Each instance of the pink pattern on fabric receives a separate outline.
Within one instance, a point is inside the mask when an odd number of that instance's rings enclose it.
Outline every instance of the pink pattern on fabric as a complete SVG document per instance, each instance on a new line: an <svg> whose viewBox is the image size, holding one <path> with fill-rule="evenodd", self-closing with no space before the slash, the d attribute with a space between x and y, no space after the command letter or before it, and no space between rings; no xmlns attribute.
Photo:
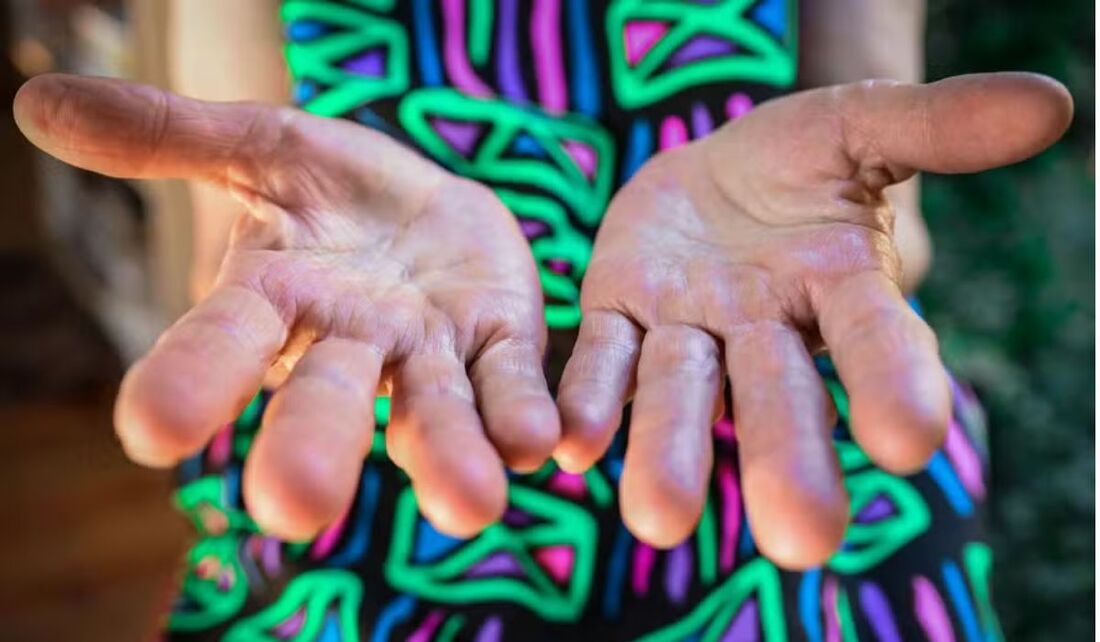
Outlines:
<svg viewBox="0 0 1100 642"><path fill-rule="evenodd" d="M716 474L722 502L722 533L720 542L719 561L720 570L727 573L733 569L736 559L736 544L739 538L741 523L741 499L739 486L731 464L727 461L723 460L717 463Z"/></svg>
<svg viewBox="0 0 1100 642"><path fill-rule="evenodd" d="M315 561L327 557L331 552L342 535L346 525L349 511L346 509L342 515L330 526L321 533L314 542L310 551L310 559Z"/></svg>
<svg viewBox="0 0 1100 642"><path fill-rule="evenodd" d="M648 593L650 584L650 579L656 558L656 552L654 548L642 542L637 542L634 552L632 576L632 588L636 596L643 596Z"/></svg>
<svg viewBox="0 0 1100 642"><path fill-rule="evenodd" d="M914 607L917 618L931 642L955 642L953 628L943 600L933 583L925 577L918 575L913 578L914 602Z"/></svg>
<svg viewBox="0 0 1100 642"><path fill-rule="evenodd" d="M677 116L668 116L662 122L660 130L660 146L662 151L672 149L680 146L686 143L690 140L687 127L683 119Z"/></svg>
<svg viewBox="0 0 1100 642"><path fill-rule="evenodd" d="M467 94L478 97L490 97L495 93L485 84L473 69L467 56L466 29L467 29L465 0L443 0L443 10L445 29L443 47L446 67L448 75L454 83L455 87Z"/></svg>
<svg viewBox="0 0 1100 642"><path fill-rule="evenodd" d="M548 488L556 494L578 500L584 499L587 495L587 484L583 475L574 474L559 470L552 475L548 483Z"/></svg>
<svg viewBox="0 0 1100 642"><path fill-rule="evenodd" d="M821 607L823 611L825 623L825 642L841 642L841 636L838 613L838 604L839 598L837 581L835 577L830 576L826 578L823 586Z"/></svg>
<svg viewBox="0 0 1100 642"><path fill-rule="evenodd" d="M727 100L726 105L726 112L729 119L732 120L740 117L746 114L753 109L754 104L751 98L747 94L740 92L732 94Z"/></svg>
<svg viewBox="0 0 1100 642"><path fill-rule="evenodd" d="M597 165L597 156L595 150L589 145L577 141L565 140L562 145L564 149L570 156L582 172L587 178L592 179L595 174Z"/></svg>
<svg viewBox="0 0 1100 642"><path fill-rule="evenodd" d="M735 439L735 432L732 420L728 417L723 416L714 424L713 431L715 438L724 441L732 443Z"/></svg>
<svg viewBox="0 0 1100 642"><path fill-rule="evenodd" d="M543 569L547 571L556 582L563 584L568 582L572 574L575 558L575 549L569 545L554 545L537 549L534 553L534 558Z"/></svg>
<svg viewBox="0 0 1100 642"><path fill-rule="evenodd" d="M444 613L440 610L433 610L425 619L421 625L407 640L407 642L429 642L433 637L436 630L440 625L444 618Z"/></svg>
<svg viewBox="0 0 1100 642"><path fill-rule="evenodd" d="M971 496L977 499L984 499L986 492L982 471L982 466L980 458L967 439L961 426L953 416L950 421L945 441L944 448L951 463L957 472L962 483Z"/></svg>
<svg viewBox="0 0 1100 642"><path fill-rule="evenodd" d="M566 85L561 38L561 11L560 0L536 0L531 13L531 32L540 102L549 113L565 113L568 108L568 94Z"/></svg>
<svg viewBox="0 0 1100 642"><path fill-rule="evenodd" d="M626 24L623 31L624 45L627 61L631 65L635 65L642 60L645 56L665 35L669 28L667 24L657 21L633 21Z"/></svg>
<svg viewBox="0 0 1100 642"><path fill-rule="evenodd" d="M232 451L232 440L234 425L229 423L219 430L211 442L207 452L207 459L210 465L217 467L222 467L228 462Z"/></svg>

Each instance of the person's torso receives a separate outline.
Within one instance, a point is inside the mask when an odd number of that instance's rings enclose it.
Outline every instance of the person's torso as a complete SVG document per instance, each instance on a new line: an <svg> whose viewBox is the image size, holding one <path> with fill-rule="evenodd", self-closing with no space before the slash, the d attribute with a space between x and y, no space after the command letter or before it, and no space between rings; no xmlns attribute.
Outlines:
<svg viewBox="0 0 1100 642"><path fill-rule="evenodd" d="M797 73L796 7L793 0L288 0L281 6L296 104L318 115L347 118L384 131L414 146L454 172L490 186L518 218L538 265L551 335L549 361L551 380L560 372L580 318L580 284L590 257L593 237L612 194L654 153L702 136L766 99L792 90Z"/></svg>

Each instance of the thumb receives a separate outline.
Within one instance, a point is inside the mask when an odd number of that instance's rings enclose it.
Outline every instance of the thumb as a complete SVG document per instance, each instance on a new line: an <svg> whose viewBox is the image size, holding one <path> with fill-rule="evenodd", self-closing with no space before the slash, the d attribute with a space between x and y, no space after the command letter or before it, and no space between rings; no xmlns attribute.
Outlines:
<svg viewBox="0 0 1100 642"><path fill-rule="evenodd" d="M206 180L222 183L235 182L254 183L258 177L258 168L277 144L289 110L251 103L209 103L186 98L151 87L109 79L50 74L31 78L17 93L13 108L17 126L33 144L53 156L72 165L111 176L131 178L177 178Z"/></svg>
<svg viewBox="0 0 1100 642"><path fill-rule="evenodd" d="M899 182L917 171L952 174L977 172L1022 161L1044 150L1058 140L1070 125L1073 113L1073 101L1065 87L1049 77L1028 73L994 73L959 76L926 85L908 85L882 81L873 81L844 86L836 91L847 155L864 177L885 169L887 183Z"/></svg>

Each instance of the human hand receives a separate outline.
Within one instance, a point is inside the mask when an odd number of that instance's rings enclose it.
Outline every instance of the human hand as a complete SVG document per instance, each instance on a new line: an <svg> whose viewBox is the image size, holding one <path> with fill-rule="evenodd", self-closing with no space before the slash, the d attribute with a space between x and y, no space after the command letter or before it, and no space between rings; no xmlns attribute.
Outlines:
<svg viewBox="0 0 1100 642"><path fill-rule="evenodd" d="M621 493L621 511L628 526L639 538L658 546L673 546L693 530L705 501L712 458L710 426L722 408L723 384L729 376L746 509L759 549L782 566L796 568L823 563L840 544L848 521L848 503L830 436L836 413L810 356L827 348L850 398L851 427L855 440L880 467L902 475L920 470L943 439L950 412L950 391L933 332L908 306L899 288L902 276L894 240L894 211L882 191L922 170L943 173L976 172L1026 159L1052 144L1071 122L1072 102L1064 87L1046 78L1027 74L989 74L953 78L929 85L868 82L800 93L769 102L702 140L655 157L615 196L599 232L582 290L583 321L575 349L563 375L558 398L564 434L554 456L566 470L581 471L603 454L620 422L625 401L634 399Z"/></svg>
<svg viewBox="0 0 1100 642"><path fill-rule="evenodd" d="M392 392L392 418L387 431L387 451L410 476L424 514L445 532L468 536L502 514L506 503L504 463L520 471L536 468L548 457L559 437L559 420L541 369L546 334L539 283L531 253L514 218L488 189L451 175L386 136L351 123L314 117L299 111L256 104L203 103L135 84L65 76L43 76L27 82L15 100L18 126L36 146L70 164L116 177L198 179L229 188L244 204L212 293L172 326L124 378L116 408L116 426L125 449L134 461L165 467L198 450L245 406L273 363L290 372L274 395L245 469L244 492L251 513L267 530L290 540L311 537L352 502L363 458L371 444L376 391Z"/></svg>

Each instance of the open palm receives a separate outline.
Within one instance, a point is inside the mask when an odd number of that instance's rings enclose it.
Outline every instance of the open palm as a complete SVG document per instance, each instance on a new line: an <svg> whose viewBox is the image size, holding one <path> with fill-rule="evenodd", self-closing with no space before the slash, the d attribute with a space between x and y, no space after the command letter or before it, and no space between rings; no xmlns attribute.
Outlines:
<svg viewBox="0 0 1100 642"><path fill-rule="evenodd" d="M546 386L541 363L546 334L536 267L517 223L489 190L449 174L385 136L348 122L317 118L295 110L260 105L201 103L141 86L105 80L46 75L27 83L16 100L17 121L31 142L73 165L116 176L205 180L226 186L245 204L212 294L172 326L124 380L116 409L116 427L131 458L150 465L170 465L201 448L216 430L238 414L273 365L290 373L275 394L246 467L244 489L251 513L268 529L287 538L308 538L351 503L362 462L372 440L374 398L381 388L392 393L392 419L386 434L389 454L410 475L424 513L446 532L468 536L501 515L507 501L503 463L522 471L538 467L549 455L559 436L557 412Z"/></svg>
<svg viewBox="0 0 1100 642"><path fill-rule="evenodd" d="M900 290L900 264L894 241L894 213L882 190L922 170L951 173L979 171L1028 158L1054 142L1068 125L1073 106L1064 88L1049 79L1025 74L992 74L956 78L925 86L870 82L805 92L772 101L700 141L655 157L616 195L600 229L582 291L584 322L558 392L564 437L554 456L566 469L583 470L603 453L620 421L625 400L634 399L621 493L623 518L636 536L667 547L687 537L704 509L712 458L710 427L721 408L724 382L729 378L748 519L762 552L787 567L804 567L823 562L838 547L848 521L848 504L831 441L835 410L810 356L827 348L849 395L853 436L879 466L902 475L922 468L942 440L950 414L950 391L933 332L908 306Z"/></svg>

